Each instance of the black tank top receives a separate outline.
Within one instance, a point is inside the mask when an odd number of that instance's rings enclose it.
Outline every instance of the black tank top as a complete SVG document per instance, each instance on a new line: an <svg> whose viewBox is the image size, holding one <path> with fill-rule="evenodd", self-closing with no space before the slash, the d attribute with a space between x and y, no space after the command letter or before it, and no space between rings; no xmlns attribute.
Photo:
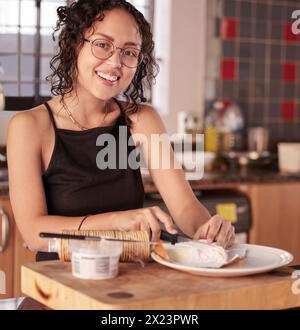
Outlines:
<svg viewBox="0 0 300 330"><path fill-rule="evenodd" d="M128 140L131 136L129 127L126 124L121 105L117 100L115 100L120 108L121 114L113 126L91 128L83 131L76 131L57 128L52 111L48 103L45 104L50 116L55 132L55 146L47 169L42 177L43 181L48 210L48 215L75 216L82 216L114 211L121 211L143 207L144 197L144 190L141 176L140 169L131 169L128 165L128 160L125 169L119 169L118 166L120 156L119 151L120 144L119 137L119 128L126 130ZM96 141L99 136L106 133L111 134L116 142L116 154L115 156L117 167L116 169L99 169L96 161L97 155L105 146L97 146ZM37 260L48 260L57 258L57 254L44 253L38 252ZM126 140L126 149L121 149L127 153L126 157L134 151L135 147L129 145Z"/></svg>

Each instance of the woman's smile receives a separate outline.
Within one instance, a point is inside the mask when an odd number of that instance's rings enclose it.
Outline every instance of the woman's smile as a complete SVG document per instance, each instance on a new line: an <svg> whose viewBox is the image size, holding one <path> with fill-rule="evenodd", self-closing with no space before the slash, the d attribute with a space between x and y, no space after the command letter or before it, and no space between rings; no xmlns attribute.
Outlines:
<svg viewBox="0 0 300 330"><path fill-rule="evenodd" d="M98 78L103 83L107 86L114 86L117 84L121 77L122 76L114 72L105 72L97 70L95 72Z"/></svg>

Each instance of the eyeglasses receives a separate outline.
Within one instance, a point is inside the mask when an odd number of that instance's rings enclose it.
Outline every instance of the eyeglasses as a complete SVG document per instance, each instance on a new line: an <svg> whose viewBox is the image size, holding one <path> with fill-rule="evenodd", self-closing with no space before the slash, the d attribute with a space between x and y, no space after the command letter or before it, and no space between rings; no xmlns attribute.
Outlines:
<svg viewBox="0 0 300 330"><path fill-rule="evenodd" d="M129 68L135 68L143 61L143 56L142 52L138 49L131 47L122 48L120 47L116 47L111 41L104 39L96 39L92 41L84 38L84 41L91 43L92 54L98 59L105 60L111 57L114 53L116 49L120 49L120 58L122 64Z"/></svg>

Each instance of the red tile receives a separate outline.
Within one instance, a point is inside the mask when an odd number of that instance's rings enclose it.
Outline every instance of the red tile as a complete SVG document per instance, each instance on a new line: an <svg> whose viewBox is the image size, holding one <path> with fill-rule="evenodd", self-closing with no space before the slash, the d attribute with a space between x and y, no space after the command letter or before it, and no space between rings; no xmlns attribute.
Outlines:
<svg viewBox="0 0 300 330"><path fill-rule="evenodd" d="M236 79L236 66L237 68L236 60L234 59L222 59L221 62L221 72L220 72L222 81L223 80L232 80Z"/></svg>
<svg viewBox="0 0 300 330"><path fill-rule="evenodd" d="M225 98L221 98L220 100L222 103L222 108L220 110L220 115L222 116L224 113L227 107L232 104L232 101L229 99Z"/></svg>
<svg viewBox="0 0 300 330"><path fill-rule="evenodd" d="M220 27L221 31L220 32L221 38L226 39L236 39L236 38L238 34L239 21L235 18L231 18L223 17L221 21L221 25Z"/></svg>
<svg viewBox="0 0 300 330"><path fill-rule="evenodd" d="M300 35L294 34L292 31L292 23L288 22L283 25L283 40L293 43L294 42L299 42L300 40Z"/></svg>
<svg viewBox="0 0 300 330"><path fill-rule="evenodd" d="M296 105L295 101L291 100L290 101L286 100L281 103L281 119L284 121L294 121L296 118Z"/></svg>
<svg viewBox="0 0 300 330"><path fill-rule="evenodd" d="M285 62L282 66L282 79L287 82L295 82L297 78L297 67L296 63L290 62L286 63Z"/></svg>

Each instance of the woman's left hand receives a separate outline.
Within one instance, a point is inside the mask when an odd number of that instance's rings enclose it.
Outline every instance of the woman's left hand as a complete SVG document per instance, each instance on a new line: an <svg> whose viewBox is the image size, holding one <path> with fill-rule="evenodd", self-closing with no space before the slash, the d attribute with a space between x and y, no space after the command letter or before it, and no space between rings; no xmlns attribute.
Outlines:
<svg viewBox="0 0 300 330"><path fill-rule="evenodd" d="M227 248L234 244L235 236L235 230L229 221L223 220L222 217L216 214L207 221L206 223L199 227L193 237L194 240L207 239L208 243L216 242L223 247Z"/></svg>

